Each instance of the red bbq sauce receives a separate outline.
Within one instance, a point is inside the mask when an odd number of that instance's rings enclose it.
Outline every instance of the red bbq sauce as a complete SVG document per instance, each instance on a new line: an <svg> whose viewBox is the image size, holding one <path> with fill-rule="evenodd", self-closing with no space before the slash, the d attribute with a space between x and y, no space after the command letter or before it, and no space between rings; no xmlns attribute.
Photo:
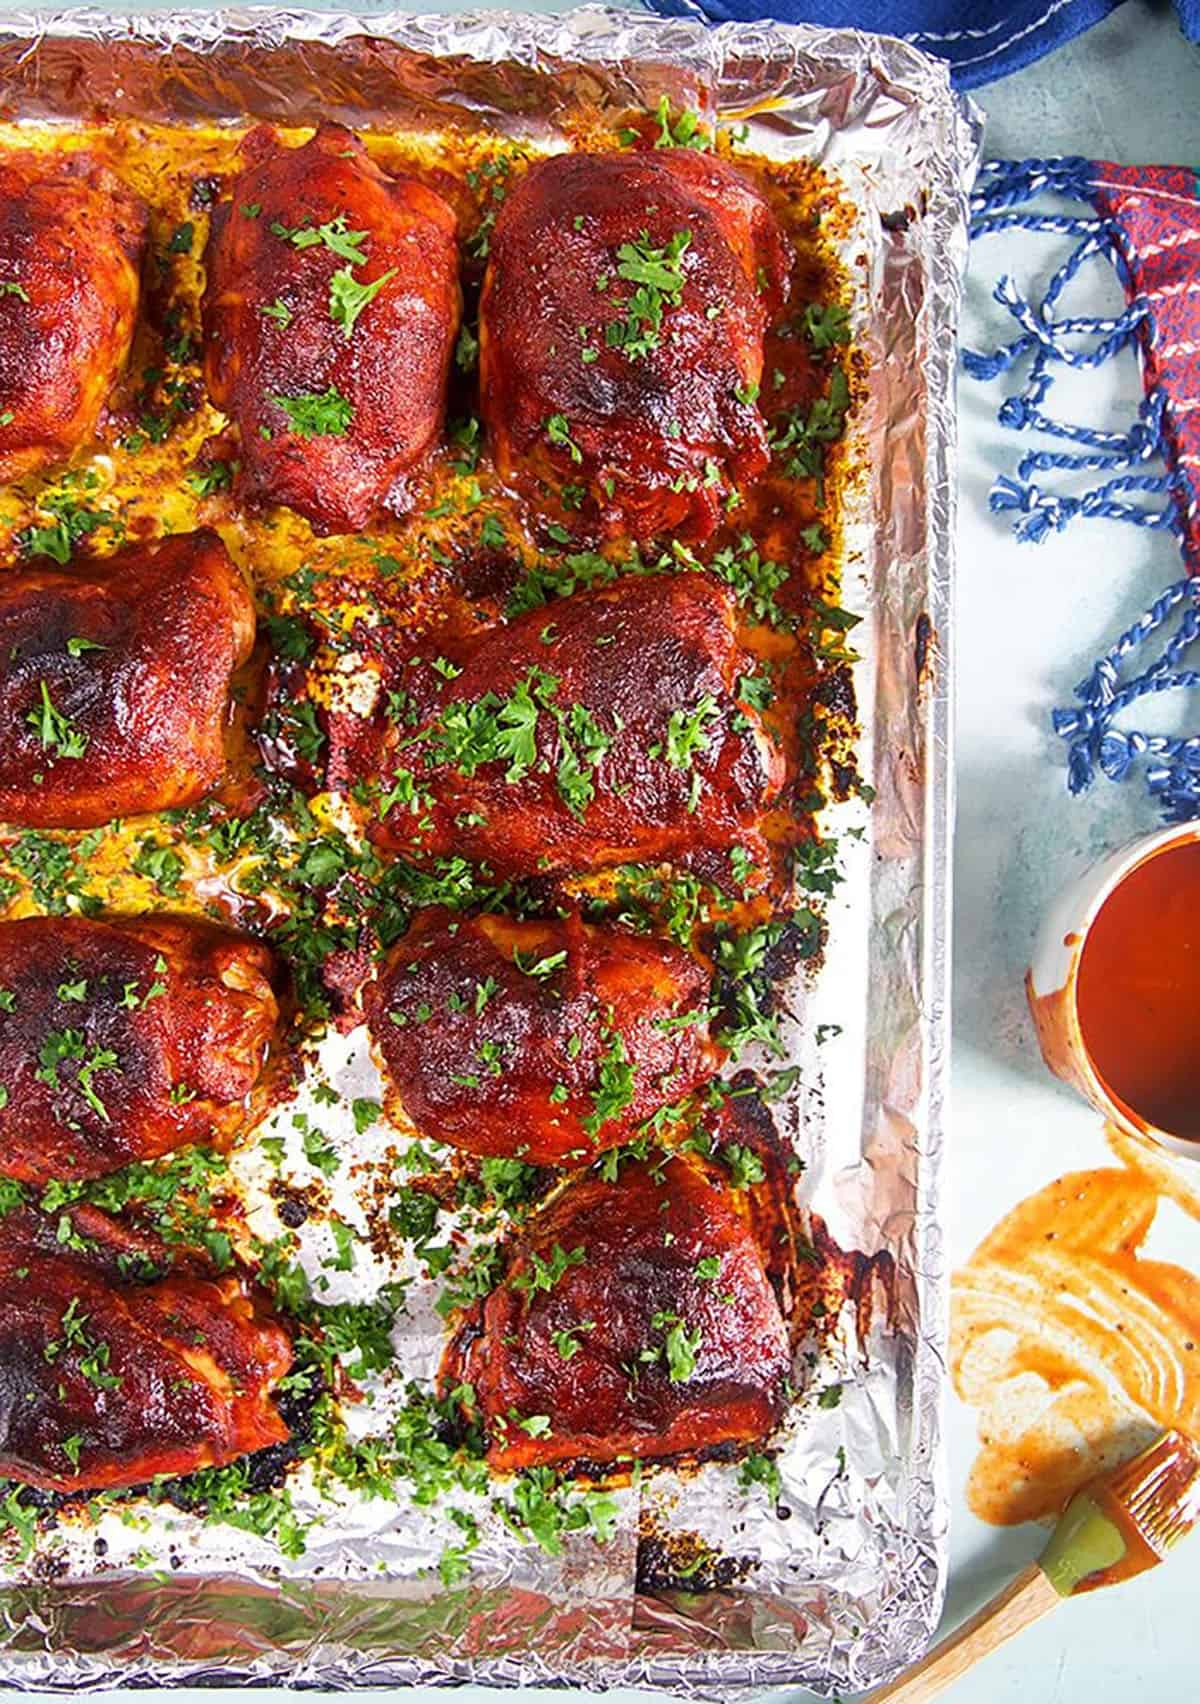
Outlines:
<svg viewBox="0 0 1200 1704"><path fill-rule="evenodd" d="M1199 840L1163 850L1136 867L1106 899L1085 939L1078 972L1077 1007L1082 1038L1094 1068L1110 1093L1140 1122L1177 1137L1200 1141L1200 844Z"/></svg>

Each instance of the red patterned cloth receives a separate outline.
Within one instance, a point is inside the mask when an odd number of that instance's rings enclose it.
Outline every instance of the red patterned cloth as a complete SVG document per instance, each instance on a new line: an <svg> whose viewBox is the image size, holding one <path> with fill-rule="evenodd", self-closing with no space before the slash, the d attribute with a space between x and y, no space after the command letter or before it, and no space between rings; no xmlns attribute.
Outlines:
<svg viewBox="0 0 1200 1704"><path fill-rule="evenodd" d="M1190 573L1200 572L1200 186L1195 172L1181 167L1125 167L1102 161L1093 163L1090 188L1096 209L1111 225L1127 299L1148 309L1137 333L1142 352L1146 391L1164 392L1164 453L1168 468L1178 475L1172 494L1182 520L1184 557Z"/></svg>

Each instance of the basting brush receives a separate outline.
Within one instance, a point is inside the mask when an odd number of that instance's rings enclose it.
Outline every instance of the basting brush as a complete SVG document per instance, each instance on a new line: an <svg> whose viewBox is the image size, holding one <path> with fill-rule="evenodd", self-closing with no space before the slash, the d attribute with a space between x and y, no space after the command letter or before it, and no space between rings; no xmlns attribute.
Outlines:
<svg viewBox="0 0 1200 1704"><path fill-rule="evenodd" d="M1127 1579L1156 1565L1200 1517L1200 1450L1184 1435L1170 1430L1145 1450L1079 1491L1069 1502L1040 1558L905 1675L869 1695L868 1704L925 1704L992 1651L1073 1595Z"/></svg>

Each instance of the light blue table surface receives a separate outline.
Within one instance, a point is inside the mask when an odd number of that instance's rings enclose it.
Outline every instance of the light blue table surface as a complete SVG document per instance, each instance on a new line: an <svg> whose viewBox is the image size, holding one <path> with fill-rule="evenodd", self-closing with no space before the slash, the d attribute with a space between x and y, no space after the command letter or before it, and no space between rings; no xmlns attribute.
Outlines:
<svg viewBox="0 0 1200 1704"><path fill-rule="evenodd" d="M959 395L962 438L958 621L958 803L950 1248L960 1263L1008 1207L1064 1171L1106 1163L1099 1118L1052 1081L1039 1063L1020 986L1038 916L1053 890L1099 851L1155 824L1153 811L1137 786L1104 787L1082 801L1069 801L1048 716L1101 649L1179 570L1171 540L1104 522L1080 522L1040 547L1018 546L985 505L993 474L1012 467L1023 446L994 422L999 390L964 381ZM981 95L990 155L1075 153L1130 162L1200 163L1200 51L1182 40L1167 0L1133 1L1077 43ZM973 1672L946 1695L956 1704L1189 1704L1200 1699L1200 1538L1162 1568L1121 1589L1069 1604ZM974 1454L975 1415L952 1400L948 1435L955 1510L946 1627L954 1625L1003 1584L1039 1549L1039 1528L991 1529L966 1512L961 1492ZM1141 392L1132 359L1063 394L1078 418L1115 425L1131 416ZM987 295L1000 262L997 245L975 255L965 334L975 342L997 323ZM1152 1251L1199 1266L1196 1228L1167 1209L1153 1235ZM1029 277L1050 258L1038 240L1018 237L1003 251L1003 269ZM1099 271L1076 295L1081 313L1118 299ZM467 1688L465 1704L484 1704L489 1694ZM612 1694L628 1704L652 1694Z"/></svg>

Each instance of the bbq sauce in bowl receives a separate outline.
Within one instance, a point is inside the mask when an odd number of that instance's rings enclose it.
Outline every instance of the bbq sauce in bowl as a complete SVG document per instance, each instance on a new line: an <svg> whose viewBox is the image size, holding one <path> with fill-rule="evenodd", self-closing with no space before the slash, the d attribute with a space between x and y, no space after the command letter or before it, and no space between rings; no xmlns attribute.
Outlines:
<svg viewBox="0 0 1200 1704"><path fill-rule="evenodd" d="M1135 1124L1200 1144L1200 840L1190 840L1153 854L1124 877L1105 900L1086 935L1079 964L1076 998L1080 1034L1097 1076Z"/></svg>

